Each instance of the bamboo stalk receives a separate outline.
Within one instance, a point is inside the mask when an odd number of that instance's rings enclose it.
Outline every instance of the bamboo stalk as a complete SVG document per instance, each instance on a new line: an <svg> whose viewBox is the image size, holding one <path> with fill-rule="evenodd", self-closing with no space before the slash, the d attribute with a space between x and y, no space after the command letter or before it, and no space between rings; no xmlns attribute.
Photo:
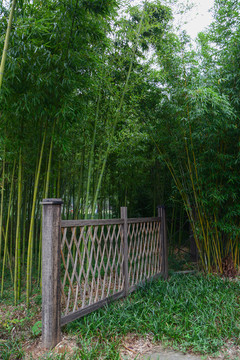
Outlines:
<svg viewBox="0 0 240 360"><path fill-rule="evenodd" d="M7 248L7 252L6 257L8 262L10 273L11 281L13 281L13 277L12 266L10 257L8 247ZM5 235L4 228L2 228L2 229L4 240L5 242Z"/></svg>
<svg viewBox="0 0 240 360"><path fill-rule="evenodd" d="M5 67L6 60L10 37L10 33L12 25L13 16L16 3L16 0L12 0L12 4L10 14L7 28L4 45L3 51L0 68L0 91L1 89L3 80L3 76Z"/></svg>
<svg viewBox="0 0 240 360"><path fill-rule="evenodd" d="M136 53L138 42L140 35L142 27L144 17L145 13L145 3L144 6L142 13L136 36L136 39L134 47L132 53L129 68L121 97L120 100L119 105L116 112L112 127L112 131L110 132L110 136L108 140L108 145L106 150L104 156L100 173L95 192L93 200L92 208L92 212L94 215L95 211L98 197L102 182L103 175L105 170L106 164L110 150L112 141L118 121L121 116L121 112L125 96L127 91L131 73L132 71L133 61Z"/></svg>
<svg viewBox="0 0 240 360"><path fill-rule="evenodd" d="M81 163L80 172L78 188L77 193L76 207L74 213L74 218L77 219L79 218L79 210L80 212L80 218L82 214L82 207L80 203L81 203L81 195L83 192L83 176L85 153L85 148L83 148L81 156ZM80 205L81 207L81 212L80 209Z"/></svg>
<svg viewBox="0 0 240 360"><path fill-rule="evenodd" d="M14 284L14 292L15 306L20 297L21 274L20 269L21 271L21 259L20 238L20 215L21 211L22 195L22 164L21 147L20 149L19 158L18 179L18 193L17 214L17 220L16 231L15 252L15 263Z"/></svg>
<svg viewBox="0 0 240 360"><path fill-rule="evenodd" d="M26 188L27 190L27 186L25 183L24 187L23 198L23 213L22 217L23 221L22 222L22 267L24 270L25 260L25 254L26 236L26 224L27 206L27 193ZM24 178L23 174L22 177Z"/></svg>
<svg viewBox="0 0 240 360"><path fill-rule="evenodd" d="M9 260L10 262L11 260L8 251L7 241L8 239L9 224L11 211L12 199L13 190L14 180L15 168L15 164L16 162L14 161L13 169L12 174L10 191L9 198L8 210L6 226L5 237L4 253L3 258L2 270L1 289L1 297L3 296L4 284L5 266L7 254L8 252Z"/></svg>
<svg viewBox="0 0 240 360"><path fill-rule="evenodd" d="M90 192L90 185L92 176L93 160L94 154L95 144L97 129L97 123L99 112L99 108L101 96L101 95L100 91L99 94L97 103L97 107L94 124L93 138L92 138L90 154L89 158L89 162L87 180L86 196L85 203L85 219L89 218L88 217L88 204Z"/></svg>
<svg viewBox="0 0 240 360"><path fill-rule="evenodd" d="M35 219L35 212L37 196L38 187L40 175L41 165L42 163L43 153L46 137L46 132L47 130L45 129L44 135L41 148L37 171L35 179L34 188L32 207L30 225L28 241L27 263L27 287L26 291L27 303L28 308L29 306L29 301L31 289L31 282L32 262L33 240L34 227Z"/></svg>
<svg viewBox="0 0 240 360"><path fill-rule="evenodd" d="M61 171L60 160L58 166L58 170L57 185L57 198L60 198L60 189L61 175Z"/></svg>
<svg viewBox="0 0 240 360"><path fill-rule="evenodd" d="M2 239L2 233L3 215L3 210L4 198L4 194L5 176L5 159L6 155L5 148L4 146L3 163L2 177L1 192L1 197L0 214L0 259L1 261L1 257Z"/></svg>
<svg viewBox="0 0 240 360"><path fill-rule="evenodd" d="M53 126L52 134L51 138L50 147L49 153L47 170L46 177L44 192L44 196L43 197L44 199L48 198L49 188L50 176L51 170L52 156L53 150L54 134L56 121L54 121ZM40 279L40 283L41 285L41 280L42 258L42 254L41 250L42 244L42 213L41 211L40 222L40 236L39 240L38 259L38 279Z"/></svg>

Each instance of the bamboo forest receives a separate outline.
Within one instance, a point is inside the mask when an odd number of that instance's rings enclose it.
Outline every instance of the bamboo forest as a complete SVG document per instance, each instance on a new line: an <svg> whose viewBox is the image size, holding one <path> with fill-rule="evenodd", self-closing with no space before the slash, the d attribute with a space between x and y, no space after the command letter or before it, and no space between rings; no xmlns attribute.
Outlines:
<svg viewBox="0 0 240 360"><path fill-rule="evenodd" d="M120 217L120 206L127 206L129 217L157 216L157 205L164 205L166 209L169 252L188 245L192 235L197 248L200 269L205 273L223 274L227 265L237 272L239 267L240 233L240 178L239 174L240 152L240 1L215 0L212 10L213 20L209 27L199 33L194 44L187 32L175 29L172 9L179 1L150 1L128 2L113 0L43 0L0 1L0 184L0 293L2 298L7 283L11 285L15 304L23 297L28 304L33 287L41 287L42 198L59 198L63 200L62 219L102 219Z"/></svg>

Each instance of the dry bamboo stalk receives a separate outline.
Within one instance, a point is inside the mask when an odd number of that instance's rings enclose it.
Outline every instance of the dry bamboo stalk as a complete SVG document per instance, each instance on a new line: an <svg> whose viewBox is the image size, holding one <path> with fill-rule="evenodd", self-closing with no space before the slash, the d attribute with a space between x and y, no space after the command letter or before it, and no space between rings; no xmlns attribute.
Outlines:
<svg viewBox="0 0 240 360"><path fill-rule="evenodd" d="M153 239L153 261L152 270L152 274L155 274L156 272L157 257L157 253L156 249L158 241L157 224L155 224L154 227L154 236L155 242Z"/></svg>
<svg viewBox="0 0 240 360"><path fill-rule="evenodd" d="M156 246L156 268L155 272L158 273L161 271L160 268L161 261L162 257L161 244L160 233L161 223L159 223L158 226L157 231L157 235L156 235L158 240Z"/></svg>
<svg viewBox="0 0 240 360"><path fill-rule="evenodd" d="M152 243L151 258L151 263L150 270L151 276L155 274L155 269L154 271L156 256L155 249L155 245L156 245L154 240L156 239L156 232L153 232L152 235Z"/></svg>
<svg viewBox="0 0 240 360"><path fill-rule="evenodd" d="M156 248L158 241L157 223L156 225L155 223L154 228L154 232L153 237L154 235L153 246L153 260L152 273L155 274L156 272L156 264L157 258L156 254L157 256ZM159 255L160 257L160 254Z"/></svg>
<svg viewBox="0 0 240 360"><path fill-rule="evenodd" d="M143 242L144 246L142 250L141 263L140 277L140 281L144 280L143 279L144 262L144 257L146 246L146 240L144 236L143 237L143 233L145 226L144 222L142 225L141 223L141 235L140 235L143 240Z"/></svg>
<svg viewBox="0 0 240 360"><path fill-rule="evenodd" d="M137 258L138 262L137 260L136 278L136 282L137 284L140 280L139 281L140 275L141 262L142 250L142 237L140 235L140 230L141 224L138 224L137 229L137 240L139 244L139 252Z"/></svg>
<svg viewBox="0 0 240 360"><path fill-rule="evenodd" d="M102 284L101 277L101 261L99 266L97 266L98 272L98 276L96 286L96 288L95 301L96 303L99 298L99 285L102 286L99 284ZM96 264L98 259L99 258L99 254L101 254L100 250L101 250L101 236L103 228L102 226L100 237L99 239L97 239L98 248L97 249Z"/></svg>
<svg viewBox="0 0 240 360"><path fill-rule="evenodd" d="M140 242L138 241L138 225L140 224L136 224L137 226L135 226L136 228L134 232L134 241L136 245L136 250L134 260L133 274L132 281L132 285L133 285L138 281L134 279L136 278L137 280L137 271L138 255L140 252Z"/></svg>
<svg viewBox="0 0 240 360"><path fill-rule="evenodd" d="M135 251L138 246L138 242L136 240L136 234L135 230L136 226L136 223L133 223L131 227L131 224L128 225L128 229L129 245L129 258L130 262L129 271L129 282L132 286L133 285L134 271L133 267L135 264L134 258L136 260L135 253L136 255L137 251ZM132 256L130 255L131 253L132 251Z"/></svg>
<svg viewBox="0 0 240 360"><path fill-rule="evenodd" d="M144 274L144 278L148 277L147 274L148 265L149 261L149 238L148 234L149 228L149 222L145 224L144 236L146 244L145 259Z"/></svg>
<svg viewBox="0 0 240 360"><path fill-rule="evenodd" d="M112 249L112 244L111 237L109 237L110 246L108 251L108 255L107 259L106 268L107 271L105 273L104 280L108 282L107 291L106 297L110 296L109 295L109 292L111 280L111 272L110 275L110 279L108 280L107 276L107 272L110 267L110 257ZM105 248L108 249L108 247Z"/></svg>
<svg viewBox="0 0 240 360"><path fill-rule="evenodd" d="M83 240L85 241L83 241L85 252L87 258L87 262L88 266L86 274L84 286L83 297L82 305L84 308L85 304L87 290L89 293L89 287L88 282L90 269L91 263L91 259L90 261L92 254L92 249L91 247L91 252L89 257L88 244L88 240L90 236L91 227L89 227L86 235L86 239L84 236Z"/></svg>
<svg viewBox="0 0 240 360"><path fill-rule="evenodd" d="M106 270L106 268L104 262L104 257L106 246L107 245L105 239L104 231L103 230L103 226L102 228L101 235L101 239L105 240L104 241L104 246L102 251L100 246L101 259L100 266L99 265L100 271L103 267L105 272ZM102 294L100 298L102 301L103 296L105 283L104 282L104 278L103 281L101 277L102 293Z"/></svg>
<svg viewBox="0 0 240 360"><path fill-rule="evenodd" d="M72 250L70 250L71 254L73 270L72 268L71 281L71 282L74 288L74 278L75 278L77 282L77 286L75 291L75 298L73 310L74 311L78 310L77 306L78 292L78 287L80 287L81 286L79 282L78 281L77 267L78 261L78 255L76 251L75 258L74 260L72 253ZM73 244L74 242L77 246L76 233L76 228L72 228L72 234L71 236L73 240ZM74 294L72 294L73 295L74 297ZM74 265L73 263L74 261Z"/></svg>
<svg viewBox="0 0 240 360"><path fill-rule="evenodd" d="M90 289L89 301L89 305L92 304L93 296L94 286L94 282L96 287L95 273L96 271L96 267L95 264L93 269L92 265L92 262L94 258L95 246L95 240L97 236L97 233L98 227L96 227L95 226L93 236L91 232L91 245L92 255L91 266L90 270L91 270L92 279Z"/></svg>
<svg viewBox="0 0 240 360"><path fill-rule="evenodd" d="M63 285L63 289L65 286L66 280L67 278L69 282L69 286L68 297L66 306L65 315L68 312L70 299L70 295L69 294L71 290L73 294L74 292L74 290L72 285L71 278L68 271L69 266L70 256L69 252L68 251L67 260L67 264L65 261L64 255L61 247L61 253L64 266L65 270ZM67 240L65 236L65 243L67 244L67 248L69 246ZM65 228L64 231L66 234Z"/></svg>
<svg viewBox="0 0 240 360"><path fill-rule="evenodd" d="M118 242L120 239L120 243L118 248L119 258L119 267L118 284L118 291L123 290L123 283L121 283L121 278L122 280L123 271L122 273L124 259L123 256L123 243L122 234L120 226L118 226L118 232L117 236Z"/></svg>
<svg viewBox="0 0 240 360"><path fill-rule="evenodd" d="M150 246L148 261L149 262L148 267L148 279L153 273L152 269L153 263L153 224L151 223L149 223L149 248Z"/></svg>
<svg viewBox="0 0 240 360"><path fill-rule="evenodd" d="M64 262L64 267L66 270L65 264L65 260L63 252L66 239L67 228L61 228L62 238L61 245L61 249L62 259ZM66 271L65 271L63 281L62 283L64 288L65 285L66 278L67 274L66 276Z"/></svg>
<svg viewBox="0 0 240 360"><path fill-rule="evenodd" d="M92 280L91 285L90 300L90 304L91 304L93 300L93 296L94 288L96 291L97 284L95 276L96 275L96 271L98 268L98 259L99 253L98 251L96 255L95 245L95 241L96 241L98 245L98 237L97 235L98 227L97 225L94 229L93 239L92 240L93 254L93 258L95 261L94 267L92 269ZM99 276L99 271L98 273L98 278ZM99 249L99 244L98 247Z"/></svg>

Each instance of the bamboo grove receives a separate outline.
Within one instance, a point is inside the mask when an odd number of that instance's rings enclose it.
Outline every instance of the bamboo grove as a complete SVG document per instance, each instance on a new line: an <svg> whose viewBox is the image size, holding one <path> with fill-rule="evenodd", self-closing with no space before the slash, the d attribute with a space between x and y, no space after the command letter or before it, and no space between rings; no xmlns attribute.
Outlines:
<svg viewBox="0 0 240 360"><path fill-rule="evenodd" d="M120 206L127 205L130 216L154 215L158 204L166 204L168 216L168 236L173 247L188 243L190 227L196 243L202 268L206 271L222 272L222 260L230 255L235 266L239 266L239 147L239 58L238 53L240 4L216 0L214 7L214 22L207 31L198 35L197 49L191 47L190 38L183 32L179 35L174 32L171 9L157 0L128 8L125 14L119 1L82 0L57 2L49 0L44 2L12 2L8 8L4 2L0 2L0 49L2 53L0 89L0 158L1 162L0 217L0 251L1 297L7 282L12 284L16 303L25 290L27 303L33 287L41 284L41 199L49 197L61 197L64 202L62 213L63 218L118 217Z"/></svg>

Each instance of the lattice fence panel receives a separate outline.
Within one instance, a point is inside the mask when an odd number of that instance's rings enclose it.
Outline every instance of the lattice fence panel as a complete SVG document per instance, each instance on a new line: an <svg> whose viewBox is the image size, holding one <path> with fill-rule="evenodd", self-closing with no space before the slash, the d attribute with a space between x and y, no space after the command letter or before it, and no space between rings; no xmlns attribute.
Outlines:
<svg viewBox="0 0 240 360"><path fill-rule="evenodd" d="M153 276L162 272L162 240L160 236L160 221L155 222L137 222L128 224L128 258L129 268L129 285L130 287L138 284Z"/></svg>
<svg viewBox="0 0 240 360"><path fill-rule="evenodd" d="M61 282L62 304L62 311L65 316L70 313L84 308L119 292L123 290L124 285L123 272L123 244L122 225L117 224L115 225L81 226L72 228L66 227L62 228L61 255Z"/></svg>

